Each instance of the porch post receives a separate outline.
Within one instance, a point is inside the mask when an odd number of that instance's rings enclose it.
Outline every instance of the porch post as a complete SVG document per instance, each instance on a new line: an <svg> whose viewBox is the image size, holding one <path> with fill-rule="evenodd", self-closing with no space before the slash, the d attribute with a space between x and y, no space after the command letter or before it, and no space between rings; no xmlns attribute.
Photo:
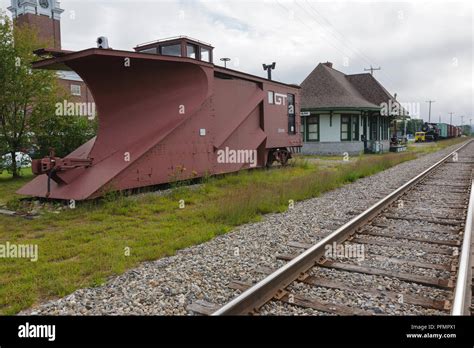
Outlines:
<svg viewBox="0 0 474 348"><path fill-rule="evenodd" d="M377 124L376 139L374 140L379 141L380 139L380 115L377 115L376 124Z"/></svg>

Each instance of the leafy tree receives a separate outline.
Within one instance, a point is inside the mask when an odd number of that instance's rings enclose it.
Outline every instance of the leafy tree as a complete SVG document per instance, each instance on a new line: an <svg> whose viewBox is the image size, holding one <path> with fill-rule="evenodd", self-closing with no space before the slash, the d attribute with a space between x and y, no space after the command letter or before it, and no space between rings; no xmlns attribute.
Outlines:
<svg viewBox="0 0 474 348"><path fill-rule="evenodd" d="M39 59L33 53L33 51L46 45L39 40L35 29L28 26L15 27L5 14L0 13L0 149L5 150L15 159L15 153L31 147L35 130L31 128L32 120L36 117L40 117L53 110L59 94L54 71L31 69L31 63ZM19 171L14 159L9 169L14 177L19 177Z"/></svg>
<svg viewBox="0 0 474 348"><path fill-rule="evenodd" d="M421 131L423 123L423 120L421 119L412 119L407 121L407 133L409 134L413 134L413 136L416 132Z"/></svg>
<svg viewBox="0 0 474 348"><path fill-rule="evenodd" d="M462 134L467 135L471 135L472 132L471 127L470 125L464 125L460 128L462 129Z"/></svg>
<svg viewBox="0 0 474 348"><path fill-rule="evenodd" d="M37 118L34 120L35 138L35 145L36 149L34 157L39 158L49 155L50 149L54 149L56 157L64 157L96 135L97 125L96 118L90 121L87 117L81 116L64 116L53 113L43 118Z"/></svg>
<svg viewBox="0 0 474 348"><path fill-rule="evenodd" d="M48 43L39 40L35 29L28 26L14 26L7 16L0 14L0 155L8 152L14 159L16 152L27 152L37 159L49 155L51 147L57 156L63 157L96 135L97 125L96 119L91 120L83 116L68 116L56 113L56 105L67 99L65 90L57 84L57 77L54 71L39 69L31 69L31 64L40 58L33 54L34 50L44 47L48 47ZM10 161L8 170L15 178L20 174L16 161Z"/></svg>

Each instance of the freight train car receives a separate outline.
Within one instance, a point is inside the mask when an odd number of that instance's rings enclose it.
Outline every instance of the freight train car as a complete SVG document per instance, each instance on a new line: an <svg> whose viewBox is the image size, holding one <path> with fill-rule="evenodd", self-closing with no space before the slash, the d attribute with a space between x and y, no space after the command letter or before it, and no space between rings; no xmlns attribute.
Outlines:
<svg viewBox="0 0 474 348"><path fill-rule="evenodd" d="M213 65L213 46L184 36L136 46L135 52L96 48L73 52L41 50L36 53L49 57L34 64L34 68L61 70L73 70L79 74L91 91L95 101L99 119L99 128L96 136L64 158L50 156L33 162L33 170L38 176L19 190L20 194L41 197L82 200L98 197L111 190L126 190L214 174L233 172L248 168L266 166L275 161L285 164L293 152L297 152L302 144L300 134L300 96L299 86L281 83L219 66Z"/></svg>
<svg viewBox="0 0 474 348"><path fill-rule="evenodd" d="M460 136L461 132L460 127L444 123L425 123L422 125L422 129L426 134L426 141L435 141L439 139L446 139Z"/></svg>
<svg viewBox="0 0 474 348"><path fill-rule="evenodd" d="M460 136L460 128L456 126L444 123L437 123L438 135L439 139L444 139L456 137Z"/></svg>
<svg viewBox="0 0 474 348"><path fill-rule="evenodd" d="M454 126L449 124L448 127L448 136L451 138L456 136L455 132L455 128L457 127Z"/></svg>
<svg viewBox="0 0 474 348"><path fill-rule="evenodd" d="M446 139L450 137L449 130L449 125L445 123L437 123L438 133L440 139Z"/></svg>

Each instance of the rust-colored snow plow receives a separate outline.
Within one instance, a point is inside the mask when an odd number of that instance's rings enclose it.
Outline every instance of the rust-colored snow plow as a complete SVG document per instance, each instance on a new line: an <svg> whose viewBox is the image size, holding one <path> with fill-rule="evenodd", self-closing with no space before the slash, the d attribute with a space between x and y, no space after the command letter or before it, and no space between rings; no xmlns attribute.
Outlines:
<svg viewBox="0 0 474 348"><path fill-rule="evenodd" d="M99 119L98 135L62 159L52 156L33 162L33 170L38 176L19 190L19 194L57 199L83 200L98 197L111 190L124 190L159 184L211 174L231 172L246 168L266 166L270 160L285 160L301 147L299 111L299 87L281 83L212 65L212 47L184 36L173 40L161 41L135 48L136 52L107 49L90 49L61 55L34 63L35 68L73 70L79 74L93 94ZM179 47L179 55L166 55L163 47L175 45ZM191 45L196 55L188 55ZM151 49L156 49L155 54L149 53Z"/></svg>

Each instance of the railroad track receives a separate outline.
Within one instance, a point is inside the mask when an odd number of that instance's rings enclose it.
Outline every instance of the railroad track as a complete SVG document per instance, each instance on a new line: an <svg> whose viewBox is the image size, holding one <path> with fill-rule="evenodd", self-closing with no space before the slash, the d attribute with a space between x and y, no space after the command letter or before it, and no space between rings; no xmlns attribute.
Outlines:
<svg viewBox="0 0 474 348"><path fill-rule="evenodd" d="M419 315L443 314L466 315L471 313L473 302L471 295L473 258L472 242L474 199L473 180L474 158L474 140L465 144L315 244L311 245L301 241L293 241L288 244L294 248L294 254L275 255L288 263L276 270L264 269L260 271L269 274L257 284L249 284L236 280L227 286L240 291L240 295L221 307L192 304L189 309L202 314L223 315L270 314L276 309L278 314L284 314L285 307L296 306L315 314L352 315L372 315L389 313L389 309L398 306L415 306ZM337 295L342 292L349 294L341 301Z"/></svg>

